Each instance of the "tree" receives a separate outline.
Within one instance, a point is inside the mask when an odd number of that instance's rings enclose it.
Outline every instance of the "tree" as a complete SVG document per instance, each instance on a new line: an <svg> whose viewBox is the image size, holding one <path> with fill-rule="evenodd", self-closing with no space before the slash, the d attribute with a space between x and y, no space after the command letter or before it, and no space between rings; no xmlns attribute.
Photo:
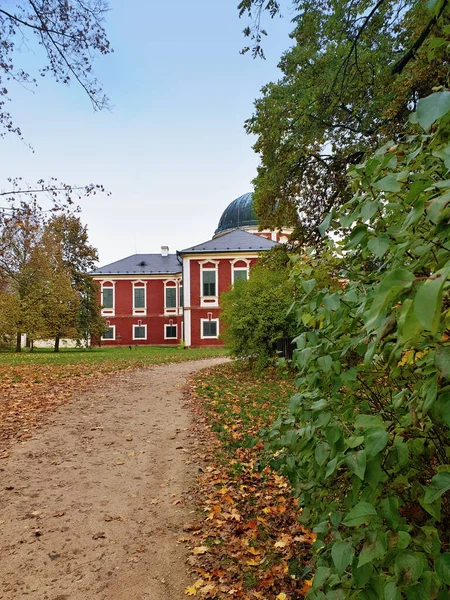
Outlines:
<svg viewBox="0 0 450 600"><path fill-rule="evenodd" d="M36 76L15 62L22 56L15 53L18 40L32 46L35 40L44 54L44 63L37 73L42 76L52 75L56 81L66 84L76 81L87 94L95 110L99 110L108 105L108 99L104 94L101 86L92 73L92 58L97 53L105 55L112 51L103 26L105 16L109 5L103 0L69 0L62 2L58 0L19 0L0 7L0 88L0 125L7 131L22 136L21 131L6 108L6 103L9 99L8 82L14 81L29 85L37 85Z"/></svg>
<svg viewBox="0 0 450 600"><path fill-rule="evenodd" d="M17 209L0 223L0 279L2 283L2 290L5 294L17 297L13 304L15 317L11 322L15 324L16 338L16 351L21 352L21 333L26 332L33 332L39 328L37 320L39 313L36 303L39 299L39 290L41 282L42 261L38 257L36 250L41 242L43 233L43 212L35 202L22 209Z"/></svg>
<svg viewBox="0 0 450 600"><path fill-rule="evenodd" d="M91 338L100 338L105 329L105 321L101 316L101 309L98 297L97 289L89 274L93 269L98 257L97 249L89 245L87 227L83 225L79 217L68 214L62 214L51 218L46 225L46 237L59 249L61 262L70 279L73 289L77 295L77 300L75 304L77 308L74 337L88 345ZM59 342L55 337L55 352L59 347Z"/></svg>
<svg viewBox="0 0 450 600"><path fill-rule="evenodd" d="M13 81L23 84L37 86L37 76L52 76L56 81L67 85L74 81L82 88L89 98L95 111L108 107L108 100L93 73L93 61L96 54L106 55L112 51L103 26L109 3L102 0L17 0L0 7L0 126L3 130L1 137L10 132L23 138L20 126L16 124L8 108L8 102L12 101L8 83ZM77 197L94 194L104 190L103 185L91 184L82 186L65 183L53 178L47 181L41 178L34 186L27 186L19 177L8 179L9 188L1 191L0 196L4 201L0 208L0 225L2 219L18 210L23 214L27 207L39 202L39 198L45 199L49 210L58 211L73 207ZM30 73L26 67L16 62L26 56L24 52L16 52L20 40L22 48L36 50L35 54L44 58L37 73Z"/></svg>
<svg viewBox="0 0 450 600"><path fill-rule="evenodd" d="M267 264L258 264L251 270L249 280L237 280L232 289L221 295L221 304L222 308L221 319L225 326L223 337L232 355L239 358L246 359L261 368L268 364L272 358L276 356L274 344L278 339L288 336L293 337L295 329L294 323L295 319L293 314L287 314L291 304L293 291L289 278L289 271L280 253L269 251L262 260Z"/></svg>
<svg viewBox="0 0 450 600"><path fill-rule="evenodd" d="M317 227L325 213L349 199L347 167L360 162L380 144L390 139L401 139L407 114L417 105L418 99L430 93L435 86L446 85L449 73L448 50L448 18L447 1L428 4L434 7L431 13L423 0L356 0L342 0L325 2L299 0L294 3L296 11L293 47L285 53L280 62L282 77L278 82L264 86L261 97L255 103L255 114L246 123L246 131L258 137L254 147L262 159L255 182L255 205L262 227L278 227L286 223L295 226L294 238L302 240L317 239ZM248 11L256 20L255 28L246 30L255 42L254 53L261 54L261 12L267 8L274 16L281 8L274 0L244 0L239 4L241 15Z"/></svg>
<svg viewBox="0 0 450 600"><path fill-rule="evenodd" d="M42 337L53 337L55 341L54 351L58 353L61 337L76 337L80 304L80 297L72 279L70 270L64 262L63 253L63 248L55 237L46 233L43 237L43 244L37 251L43 254L43 266L41 270L42 279L45 283L42 291L40 312L41 312L43 325L40 332Z"/></svg>

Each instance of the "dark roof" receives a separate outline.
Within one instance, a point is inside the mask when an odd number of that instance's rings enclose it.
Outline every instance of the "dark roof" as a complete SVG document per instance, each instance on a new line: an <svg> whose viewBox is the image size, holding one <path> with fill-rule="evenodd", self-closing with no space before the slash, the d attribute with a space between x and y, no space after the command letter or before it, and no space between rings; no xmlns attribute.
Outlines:
<svg viewBox="0 0 450 600"><path fill-rule="evenodd" d="M197 253L237 251L261 251L268 250L277 245L278 243L261 236L256 235L240 229L236 229L200 244L180 251L179 254L193 253Z"/></svg>
<svg viewBox="0 0 450 600"><path fill-rule="evenodd" d="M231 230L242 227L258 227L258 220L253 208L253 198L252 193L246 193L230 203L223 213L219 221L218 227L214 233L217 234L227 230Z"/></svg>
<svg viewBox="0 0 450 600"><path fill-rule="evenodd" d="M165 257L160 254L136 254L98 268L90 273L93 275L141 274L143 275L154 274L173 274L181 272L181 265L176 254L170 254Z"/></svg>

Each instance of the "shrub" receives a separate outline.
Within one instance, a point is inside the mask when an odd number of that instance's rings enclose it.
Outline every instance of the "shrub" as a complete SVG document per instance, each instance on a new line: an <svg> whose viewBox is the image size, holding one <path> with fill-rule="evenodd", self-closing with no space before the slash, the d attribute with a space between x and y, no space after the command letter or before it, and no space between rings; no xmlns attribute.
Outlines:
<svg viewBox="0 0 450 600"><path fill-rule="evenodd" d="M354 197L340 212L328 215L321 230L348 231L340 245L344 255L347 283L340 288L319 285L314 276L314 266L323 268L323 259L311 257L311 275L307 278L300 270L296 276L300 293L295 306L303 331L298 335L295 362L299 370L298 393L291 398L288 411L280 417L268 434L272 463L290 478L302 507L301 520L316 531L314 584L307 598L373 600L406 598L410 600L448 599L450 587L450 452L449 448L450 406L450 179L450 92L442 91L420 100L413 119L419 126L400 144L389 143L351 172Z"/></svg>

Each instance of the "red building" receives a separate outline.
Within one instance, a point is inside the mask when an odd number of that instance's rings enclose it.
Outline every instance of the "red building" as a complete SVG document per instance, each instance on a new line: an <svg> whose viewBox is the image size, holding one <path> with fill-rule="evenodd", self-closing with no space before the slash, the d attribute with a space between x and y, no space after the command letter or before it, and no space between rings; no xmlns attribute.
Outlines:
<svg viewBox="0 0 450 600"><path fill-rule="evenodd" d="M107 319L108 329L101 341L106 345L152 345L177 344L182 340L187 346L220 345L220 294L231 287L236 279L248 278L250 268L256 263L259 253L270 249L280 241L286 241L290 231L277 232L257 231L257 220L253 211L251 194L247 194L232 202L223 213L213 239L170 255L168 247L162 247L161 254L136 254L99 268L92 273L93 279L98 283L103 316Z"/></svg>

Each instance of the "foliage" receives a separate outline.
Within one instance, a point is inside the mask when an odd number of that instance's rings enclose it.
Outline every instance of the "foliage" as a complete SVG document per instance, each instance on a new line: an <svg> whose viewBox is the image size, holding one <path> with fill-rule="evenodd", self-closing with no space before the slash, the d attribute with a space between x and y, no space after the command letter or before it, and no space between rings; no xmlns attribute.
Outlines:
<svg viewBox="0 0 450 600"><path fill-rule="evenodd" d="M342 0L322 2L306 0L299 0L293 3L295 7L293 47L284 54L280 63L282 78L277 82L267 84L256 102L254 116L246 122L247 131L258 137L253 149L260 155L261 162L255 181L255 205L262 227L295 226L293 239L316 240L317 228L325 213L349 199L346 174L347 166L356 164L387 140L402 134L405 117L419 98L431 93L433 86L447 85L449 28L447 2L431 2L432 13L423 0L397 0L365 1ZM258 21L264 8L275 14L280 8L275 1L245 0L240 3L241 13L249 11Z"/></svg>
<svg viewBox="0 0 450 600"><path fill-rule="evenodd" d="M98 253L88 242L87 230L76 215L67 213L49 216L34 202L20 209L15 210L0 222L0 272L2 303L6 317L0 321L0 335L7 336L13 329L17 334L16 350L21 351L20 333L26 333L31 340L41 337L55 337L55 351L59 351L59 339L65 336L86 340L103 332L105 327L96 293L87 271L92 269Z"/></svg>
<svg viewBox="0 0 450 600"><path fill-rule="evenodd" d="M290 479L303 509L301 521L316 532L314 584L308 597L316 600L325 598L369 600L383 598L416 600L447 599L450 591L449 563L450 477L450 340L449 331L450 305L450 198L448 173L450 166L450 92L441 90L419 101L410 133L399 143L390 142L350 171L354 197L339 210L329 214L320 230L348 231L341 243L347 285L331 290L299 272L297 279L305 294L295 304L302 326L295 358L299 370L298 393L291 398L288 411L275 423L269 434L269 447L274 454L272 464ZM323 259L317 255L312 262L321 265Z"/></svg>
<svg viewBox="0 0 450 600"><path fill-rule="evenodd" d="M157 364L187 361L223 355L223 349L192 349L182 352L174 347L138 347L131 350L126 348L77 349L63 349L55 355L51 350L36 349L32 352L13 353L0 351L0 388L2 392L2 401L0 405L0 459L7 458L9 444L15 439L26 439L32 436L32 427L40 423L48 412L69 401L73 393L85 389L106 375L120 371L146 367Z"/></svg>
<svg viewBox="0 0 450 600"><path fill-rule="evenodd" d="M73 214L64 213L52 217L46 225L45 229L48 242L58 249L60 266L67 274L76 297L72 299L70 307L71 317L59 319L60 323L58 337L71 336L88 345L92 338L99 339L105 330L105 321L101 316L101 310L98 294L98 290L88 273L93 270L98 257L97 249L89 244L87 227L83 225L79 217ZM72 332L64 331L64 323L70 327ZM70 293L67 289L66 295Z"/></svg>
<svg viewBox="0 0 450 600"><path fill-rule="evenodd" d="M66 84L76 81L83 89L90 99L94 109L100 109L109 104L92 72L92 60L95 53L106 55L112 51L103 26L104 18L108 8L107 3L103 0L71 0L64 2L57 0L26 0L13 2L0 8L0 125L7 131L22 135L19 127L15 124L6 104L10 97L9 85L14 81L26 86L37 85L37 79L16 62L24 57L17 49L19 43L22 47L33 48L33 40L37 41L36 46L43 51L45 62L39 70L39 76L52 75L56 81Z"/></svg>
<svg viewBox="0 0 450 600"><path fill-rule="evenodd" d="M230 598L271 600L303 597L311 584L307 566L315 536L298 523L296 503L287 480L268 468L261 471L258 467L262 446L259 431L261 427L269 425L294 389L291 373L273 368L266 369L263 373L242 368L242 363L223 364L196 374L190 387L191 408L195 413L195 435L201 441L198 458L206 465L201 476L198 498L202 515L185 528L186 533L178 541L189 545L192 552L192 563L199 579L186 589L186 595L220 599Z"/></svg>
<svg viewBox="0 0 450 600"><path fill-rule="evenodd" d="M101 86L93 74L93 61L97 53L104 55L112 52L103 24L108 5L104 0L70 0L62 2L58 0L19 0L0 7L0 129L0 137L9 132L23 138L21 129L14 121L7 104L11 99L11 89L17 83L28 88L37 85L37 79L22 62L27 50L35 56L44 55L44 60L38 72L41 77L51 75L58 83L69 84L75 81L89 97L95 111L108 106L108 100L104 94ZM46 210L59 212L73 209L77 198L94 195L98 192L104 192L103 186L98 184L78 185L64 183L53 177L49 179L40 178L33 186L25 183L21 177L8 177L7 188L0 191L0 228L11 219L20 219L34 212L37 206L45 206Z"/></svg>
<svg viewBox="0 0 450 600"><path fill-rule="evenodd" d="M271 257L267 256L263 258L263 264L258 264L251 270L249 279L236 281L233 288L221 295L221 305L223 310L221 314L221 320L225 325L225 330L222 335L231 354L236 357L250 360L260 367L266 366L275 355L274 343L277 339L288 336L294 336L294 315L286 315L291 304L292 288L289 278L289 269L283 265L284 258L270 252Z"/></svg>

